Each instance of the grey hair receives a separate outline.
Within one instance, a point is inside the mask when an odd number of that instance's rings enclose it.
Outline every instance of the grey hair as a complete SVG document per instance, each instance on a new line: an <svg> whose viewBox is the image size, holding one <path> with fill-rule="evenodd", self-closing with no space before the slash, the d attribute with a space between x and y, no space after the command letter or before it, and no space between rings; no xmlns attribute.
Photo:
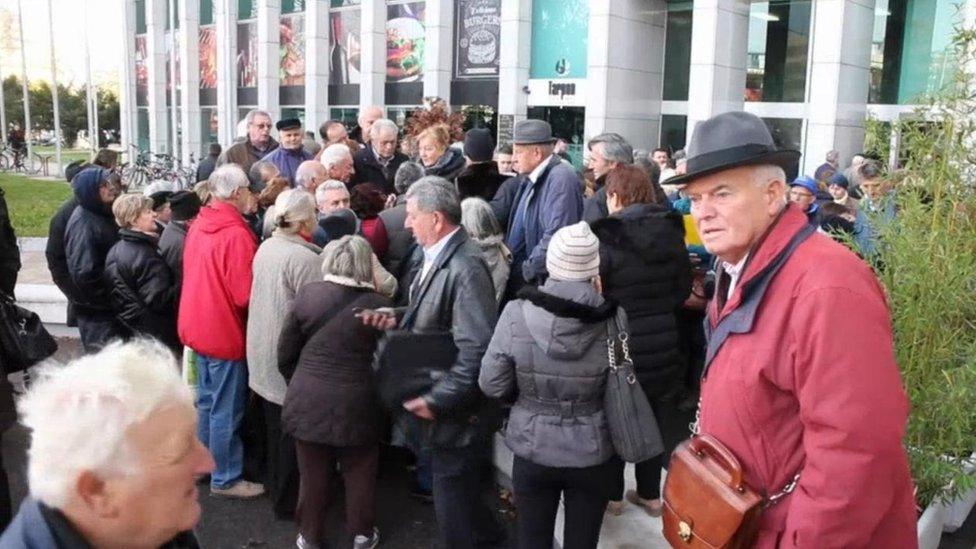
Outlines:
<svg viewBox="0 0 976 549"><path fill-rule="evenodd" d="M383 130L391 130L396 133L399 133L399 129L393 121L385 118L382 118L375 121L371 127L369 137L374 138Z"/></svg>
<svg viewBox="0 0 976 549"><path fill-rule="evenodd" d="M411 185L424 176L425 171L422 165L416 162L410 161L406 161L401 164L396 173L394 179L394 186L397 194L405 194Z"/></svg>
<svg viewBox="0 0 976 549"><path fill-rule="evenodd" d="M276 173L281 173L277 166L269 161L263 160L259 160L252 164L248 172L249 181L253 184L258 184L264 182L264 179L261 171L268 168L273 168Z"/></svg>
<svg viewBox="0 0 976 549"><path fill-rule="evenodd" d="M215 169L208 180L210 190L213 197L222 200L229 199L238 188L249 186L249 181L242 168L235 164L226 164Z"/></svg>
<svg viewBox="0 0 976 549"><path fill-rule="evenodd" d="M461 224L461 208L458 193L453 184L438 176L425 176L411 185L406 194L407 200L415 199L417 208L421 211L427 213L441 212L451 224L457 225Z"/></svg>
<svg viewBox="0 0 976 549"><path fill-rule="evenodd" d="M336 180L327 180L318 186L315 191L315 203L320 204L324 201L326 192L336 190L340 190L348 192L348 189L343 182Z"/></svg>
<svg viewBox="0 0 976 549"><path fill-rule="evenodd" d="M286 234L297 234L303 227L307 228L314 225L316 218L316 210L314 198L308 193L298 189L287 189L277 196L274 206L274 223L277 229Z"/></svg>
<svg viewBox="0 0 976 549"><path fill-rule="evenodd" d="M246 115L244 119L245 123L249 125L253 122L255 117L260 116L266 116L270 121L271 115L267 112L260 109L251 109Z"/></svg>
<svg viewBox="0 0 976 549"><path fill-rule="evenodd" d="M313 160L301 162L296 170L294 178L295 178L296 187L305 187L307 182L315 178L320 165Z"/></svg>
<svg viewBox="0 0 976 549"><path fill-rule="evenodd" d="M480 240L488 237L503 234L497 218L489 204L480 197L470 197L465 199L461 203L461 224L469 235L473 238Z"/></svg>
<svg viewBox="0 0 976 549"><path fill-rule="evenodd" d="M830 162L835 162L838 160L839 156L839 151L835 150L831 150L826 153L825 161Z"/></svg>
<svg viewBox="0 0 976 549"><path fill-rule="evenodd" d="M330 169L340 161L349 158L351 161L351 151L347 145L340 143L336 143L324 149L319 160L326 169Z"/></svg>
<svg viewBox="0 0 976 549"><path fill-rule="evenodd" d="M587 146L589 150L593 150L594 146L601 145L601 154L606 160L623 164L633 164L634 160L634 152L632 147L623 137L616 133L604 133L596 136L591 139Z"/></svg>
<svg viewBox="0 0 976 549"><path fill-rule="evenodd" d="M335 276L350 279L360 284L367 284L372 285L373 281L372 262L372 249L367 241L363 237L356 235L346 235L327 244L322 253L322 276Z"/></svg>

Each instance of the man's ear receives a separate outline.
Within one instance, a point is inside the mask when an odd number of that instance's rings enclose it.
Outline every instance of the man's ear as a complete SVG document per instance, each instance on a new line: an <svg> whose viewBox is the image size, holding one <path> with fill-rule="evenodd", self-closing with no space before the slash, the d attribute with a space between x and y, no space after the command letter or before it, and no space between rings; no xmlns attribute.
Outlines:
<svg viewBox="0 0 976 549"><path fill-rule="evenodd" d="M766 182L765 194L764 194L767 201L767 205L769 214L774 217L779 214L783 207L787 202L787 188L785 182L777 179L771 179Z"/></svg>
<svg viewBox="0 0 976 549"><path fill-rule="evenodd" d="M119 509L115 503L112 491L106 482L93 472L84 470L78 477L75 484L75 488L78 498L88 511L101 518L115 518L119 513Z"/></svg>

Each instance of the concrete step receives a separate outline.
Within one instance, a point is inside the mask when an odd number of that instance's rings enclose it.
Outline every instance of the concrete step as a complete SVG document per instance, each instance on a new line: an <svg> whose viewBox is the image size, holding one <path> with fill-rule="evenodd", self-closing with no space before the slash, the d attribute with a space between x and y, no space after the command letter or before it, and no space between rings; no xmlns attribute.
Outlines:
<svg viewBox="0 0 976 549"><path fill-rule="evenodd" d="M56 286L49 284L35 284L25 283L16 285L15 292L18 304L23 307L37 313L44 325L53 336L65 338L80 338L77 328L66 326L66 315L67 299L61 291Z"/></svg>

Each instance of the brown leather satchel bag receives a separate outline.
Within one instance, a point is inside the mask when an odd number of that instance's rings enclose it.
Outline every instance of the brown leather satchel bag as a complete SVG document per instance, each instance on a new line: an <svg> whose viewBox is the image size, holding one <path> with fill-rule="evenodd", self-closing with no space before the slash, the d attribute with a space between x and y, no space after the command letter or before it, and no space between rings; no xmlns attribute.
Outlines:
<svg viewBox="0 0 976 549"><path fill-rule="evenodd" d="M757 532L764 499L744 482L742 467L733 454L723 445L711 436L703 434L695 436L679 445L672 455L664 489L663 533L672 547L685 547L695 549L734 549L750 547Z"/></svg>

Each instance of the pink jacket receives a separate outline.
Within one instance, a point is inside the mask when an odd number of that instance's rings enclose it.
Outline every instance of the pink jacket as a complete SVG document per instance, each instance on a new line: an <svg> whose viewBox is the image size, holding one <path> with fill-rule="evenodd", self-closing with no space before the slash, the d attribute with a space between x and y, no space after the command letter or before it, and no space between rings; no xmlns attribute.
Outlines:
<svg viewBox="0 0 976 549"><path fill-rule="evenodd" d="M702 388L701 431L717 438L740 459L748 483L765 495L781 490L799 470L801 477L794 493L764 512L756 547L861 548L913 548L917 546L915 504L906 451L902 445L909 407L893 355L891 322L883 291L869 266L841 245L818 233L799 245L769 285L748 333L732 333L710 363ZM708 321L712 330L744 301L743 292L806 224L808 218L791 205L752 253L732 296L720 311L718 298L709 304Z"/></svg>

